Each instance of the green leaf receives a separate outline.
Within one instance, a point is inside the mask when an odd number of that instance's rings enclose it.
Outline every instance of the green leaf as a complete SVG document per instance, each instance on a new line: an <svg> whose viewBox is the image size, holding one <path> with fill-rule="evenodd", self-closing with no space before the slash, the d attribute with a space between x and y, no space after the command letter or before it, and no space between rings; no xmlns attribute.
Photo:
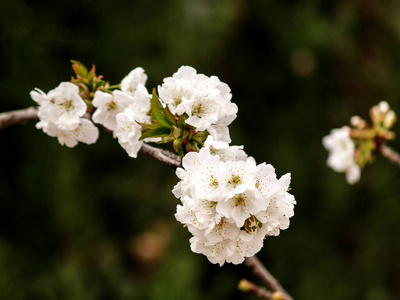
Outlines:
<svg viewBox="0 0 400 300"><path fill-rule="evenodd" d="M89 83L93 86L93 89L97 88L96 87L96 85L94 81L95 75L96 77L95 71L96 69L94 64L93 63L92 68L88 74L87 78Z"/></svg>
<svg viewBox="0 0 400 300"><path fill-rule="evenodd" d="M173 126L173 136L176 140L177 139L181 136L182 132L182 129L179 128L175 126Z"/></svg>
<svg viewBox="0 0 400 300"><path fill-rule="evenodd" d="M192 139L201 144L203 143L208 136L208 132L204 131L200 131L202 132L199 132L192 136Z"/></svg>
<svg viewBox="0 0 400 300"><path fill-rule="evenodd" d="M143 133L139 140L141 141L142 140L146 138L160 137L164 137L169 135L171 133L171 129L170 129L166 127L163 126L152 129Z"/></svg>
<svg viewBox="0 0 400 300"><path fill-rule="evenodd" d="M166 119L169 124L177 126L177 122L174 115L170 111L168 106L167 105L164 109L164 115Z"/></svg>
<svg viewBox="0 0 400 300"><path fill-rule="evenodd" d="M186 149L188 152L195 151L195 148L193 143L189 141L189 142L186 143Z"/></svg>
<svg viewBox="0 0 400 300"><path fill-rule="evenodd" d="M183 157L185 156L184 152L182 148L182 147L177 149L179 150L177 151L180 156Z"/></svg>
<svg viewBox="0 0 400 300"><path fill-rule="evenodd" d="M164 115L163 108L156 93L156 91L154 87L153 89L151 103L151 107L153 114L154 118L161 124L166 127L171 128L172 128L171 124L167 121Z"/></svg>
<svg viewBox="0 0 400 300"><path fill-rule="evenodd" d="M185 119L186 119L184 115L182 115L179 117L178 126L179 128L183 128L185 125Z"/></svg>
<svg viewBox="0 0 400 300"><path fill-rule="evenodd" d="M80 62L76 60L70 60L71 63L74 64L78 65L86 69L86 67Z"/></svg>
<svg viewBox="0 0 400 300"><path fill-rule="evenodd" d="M176 139L173 143L173 147L176 152L182 157L184 157L184 152L182 148L182 140L180 139Z"/></svg>
<svg viewBox="0 0 400 300"><path fill-rule="evenodd" d="M77 75L82 77L85 78L88 76L88 71L86 67L81 63L80 62L75 60L71 60L72 66L73 69L76 74Z"/></svg>
<svg viewBox="0 0 400 300"><path fill-rule="evenodd" d="M136 123L137 123L141 126L143 127L142 130L143 133L143 129L147 129L150 130L160 127L154 124L143 123L136 121Z"/></svg>
<svg viewBox="0 0 400 300"><path fill-rule="evenodd" d="M175 139L169 135L169 136L164 137L163 136L159 142L156 143L160 144L165 143L170 143L174 141Z"/></svg>
<svg viewBox="0 0 400 300"><path fill-rule="evenodd" d="M96 85L96 89L98 89L103 86L104 86L106 82L102 80L101 80L97 82Z"/></svg>

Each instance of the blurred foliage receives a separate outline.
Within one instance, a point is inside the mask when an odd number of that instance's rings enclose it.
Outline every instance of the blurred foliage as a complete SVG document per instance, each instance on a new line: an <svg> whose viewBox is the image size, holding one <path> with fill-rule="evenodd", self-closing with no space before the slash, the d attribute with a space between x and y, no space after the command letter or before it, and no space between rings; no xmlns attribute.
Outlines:
<svg viewBox="0 0 400 300"><path fill-rule="evenodd" d="M296 299L400 299L400 200L396 186L400 179L400 170L381 157L363 172L360 183L352 187L347 185L343 174L337 174L325 166L327 155L320 141L333 128L348 124L351 116L357 114L367 118L368 108L384 99L400 114L400 5L398 1L252 0L197 0L79 1L17 0L0 2L0 87L2 91L0 111L19 109L34 105L28 94L36 86L47 92L72 76L69 59L77 59L87 65L95 62L98 72L113 84L117 83L136 66L144 67L149 77L147 87L150 91L183 65L190 65L206 75L216 75L231 87L234 101L239 107L238 117L231 127L232 144L241 145L260 162L265 161L275 166L278 176L292 172L292 191L298 202L290 228L276 238L267 238L259 257ZM242 277L258 282L244 266L225 265L221 268L211 264L202 256L191 252L188 240L190 235L173 217L178 201L170 193L177 179L170 168L140 154L138 159L131 159L112 137L103 132L95 146L80 145L73 149L63 147L30 124L1 130L0 233L0 299L254 299L237 291L236 285ZM398 139L390 145L400 151ZM397 123L393 129L400 135L400 127Z"/></svg>

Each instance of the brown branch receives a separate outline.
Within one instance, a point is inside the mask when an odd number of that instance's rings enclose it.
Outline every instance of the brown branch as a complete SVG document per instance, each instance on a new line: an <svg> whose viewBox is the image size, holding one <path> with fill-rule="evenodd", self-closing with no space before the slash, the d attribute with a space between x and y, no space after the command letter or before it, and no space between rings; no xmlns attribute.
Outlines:
<svg viewBox="0 0 400 300"><path fill-rule="evenodd" d="M12 111L8 112L0 113L0 130L5 128L11 125L24 124L29 121L33 121L38 120L37 109L33 107L28 107L30 108L20 110ZM181 157L177 155L166 150L159 149L146 144L143 144L140 150L147 156L150 156L170 167L175 168L181 166Z"/></svg>
<svg viewBox="0 0 400 300"><path fill-rule="evenodd" d="M388 159L388 160L399 167L400 167L400 154L396 152L384 144L382 144L379 148L379 153L380 151L381 155Z"/></svg>
<svg viewBox="0 0 400 300"><path fill-rule="evenodd" d="M254 274L262 280L264 284L268 286L269 288L275 292L279 292L283 295L282 299L287 300L293 300L293 299L284 289L280 284L265 267L261 262L256 256L252 256L254 257L249 257L245 259L244 264L250 268L251 268Z"/></svg>
<svg viewBox="0 0 400 300"><path fill-rule="evenodd" d="M181 166L181 157L172 153L169 151L150 146L150 145L143 143L143 144L140 150L147 156L150 156L170 167L176 169L176 168Z"/></svg>
<svg viewBox="0 0 400 300"><path fill-rule="evenodd" d="M0 113L0 129L3 129L11 125L22 124L24 124L29 121L38 120L37 112L36 108L32 107L28 107L30 108L19 110L2 113Z"/></svg>
<svg viewBox="0 0 400 300"><path fill-rule="evenodd" d="M237 288L243 292L244 292L255 295L259 298L269 300L274 300L273 295L271 292L266 290L265 288L257 286L257 285L245 279L242 279L239 283Z"/></svg>

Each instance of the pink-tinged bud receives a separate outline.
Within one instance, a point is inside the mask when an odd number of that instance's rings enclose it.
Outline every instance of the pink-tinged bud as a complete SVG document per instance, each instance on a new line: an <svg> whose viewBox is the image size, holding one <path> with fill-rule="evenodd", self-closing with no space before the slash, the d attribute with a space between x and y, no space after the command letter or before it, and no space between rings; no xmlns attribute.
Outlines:
<svg viewBox="0 0 400 300"><path fill-rule="evenodd" d="M378 105L379 109L382 114L386 114L389 110L390 108L389 104L385 101L381 101Z"/></svg>
<svg viewBox="0 0 400 300"><path fill-rule="evenodd" d="M381 121L382 119L382 115L380 110L378 106L372 106L370 110L370 116L373 123L375 124Z"/></svg>
<svg viewBox="0 0 400 300"><path fill-rule="evenodd" d="M393 110L389 110L391 111L388 111L383 121L385 128L389 129L393 126L396 121L396 115L394 111Z"/></svg>
<svg viewBox="0 0 400 300"><path fill-rule="evenodd" d="M358 129L363 129L367 127L367 124L361 117L357 116L353 116L350 121L351 125L354 127Z"/></svg>

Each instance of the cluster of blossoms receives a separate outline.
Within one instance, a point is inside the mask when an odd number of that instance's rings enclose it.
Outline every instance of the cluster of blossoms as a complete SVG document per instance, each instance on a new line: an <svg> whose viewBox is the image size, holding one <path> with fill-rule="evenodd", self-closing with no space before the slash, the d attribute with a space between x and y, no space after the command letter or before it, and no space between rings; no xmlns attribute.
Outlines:
<svg viewBox="0 0 400 300"><path fill-rule="evenodd" d="M127 152L129 156L136 158L137 154L141 147L143 142L139 140L142 134L142 127L139 123L150 123L150 96L147 90L144 86L147 80L147 76L142 68L138 67L130 72L121 82L121 90L114 90L112 94L99 91L96 92L93 100L93 105L97 108L93 116L93 120L97 123L101 124L108 129L112 131L117 138L120 144Z"/></svg>
<svg viewBox="0 0 400 300"><path fill-rule="evenodd" d="M99 124L111 131L131 157L135 157L142 144L139 140L141 133L141 127L137 122L150 123L150 96L144 85L148 77L142 68L136 68L127 75L120 84L122 89L108 90L106 85L105 92L99 89L94 92L93 99L89 96L84 100L80 95L87 96L82 90L82 84L76 84L69 82L62 82L58 87L46 94L38 89L31 92L31 96L38 105L38 114L40 121L36 126L49 135L58 138L60 144L70 147L74 147L80 142L91 144L97 141L99 134L98 128L93 123ZM87 103L96 108L90 119L90 113L94 110L89 108Z"/></svg>
<svg viewBox="0 0 400 300"><path fill-rule="evenodd" d="M160 99L164 105L168 105L171 112L180 116L186 113L188 117L184 122L194 127L196 131L203 131L205 130L217 140L230 142L228 126L236 117L238 109L236 105L230 101L232 97L229 86L222 82L215 76L208 77L202 74L198 74L194 68L187 66L183 66L171 77L165 78L163 83L158 89Z"/></svg>
<svg viewBox="0 0 400 300"><path fill-rule="evenodd" d="M173 194L183 202L177 206L176 219L186 225L193 236L190 240L192 250L197 253L202 253L212 262L222 265L225 261L237 264L243 262L244 258L252 256L262 248L264 237L278 235L281 230L289 227L289 218L293 216L294 198L288 191L290 182L290 174L286 174L278 180L273 167L264 163L259 165L238 146L229 146L230 138L228 126L236 117L238 108L231 100L230 88L215 76L208 77L202 74L198 74L194 68L183 65L172 77L166 78L161 86L150 95L145 86L147 77L142 68L137 68L130 72L119 85L111 87L96 74L94 66L90 72L79 62L74 62L73 68L78 77L70 82L62 82L60 86L46 94L40 90L32 91L31 96L39 104L38 113L40 120L37 126L50 135L57 137L60 143L73 148L79 141L89 144L96 142L99 134L96 124L100 125L112 133L131 157L136 157L143 142L173 143L174 149L183 157L182 168L177 168L177 175L181 180L173 189Z"/></svg>
<svg viewBox="0 0 400 300"><path fill-rule="evenodd" d="M78 141L90 144L95 143L99 135L97 127L89 120L83 117L87 111L87 106L83 99L79 96L79 87L73 83L67 82L62 82L58 87L52 90L47 94L38 89L31 91L31 96L39 105L38 110L38 114L40 121L36 125L37 128L42 130L49 135L53 137L57 137L61 145L65 145L69 147L73 147L77 145Z"/></svg>
<svg viewBox="0 0 400 300"><path fill-rule="evenodd" d="M177 220L184 224L193 235L190 240L192 252L205 254L210 262L222 265L226 262L237 264L242 263L245 257L251 257L262 248L264 238L269 235L278 236L281 230L289 227L289 218L293 216L293 210L295 202L293 195L289 194L290 174L286 174L278 180L273 167L264 163L257 165L254 159L247 156L241 147L231 146L222 141L214 141L213 137L209 135L204 146L198 153L192 151L184 156L182 164L183 168L177 168L177 175L181 180L173 189L174 195L182 200L182 205L178 205L176 216Z"/></svg>
<svg viewBox="0 0 400 300"><path fill-rule="evenodd" d="M98 135L98 130L90 120L90 115L93 122L101 125L110 130L131 158L136 156L144 141L160 141L161 136L168 136L164 131L160 135L152 134L156 137L141 138L146 127L159 130L156 116L152 115L151 96L145 87L147 76L143 69L139 67L130 72L117 87L121 89L110 89L106 83L93 90L88 78L93 81L94 76L90 77L88 72L78 68L77 75L81 75L74 83L64 82L58 87L46 94L40 90L32 91L31 96L39 105L39 115L40 121L37 126L50 135L58 138L60 143L72 147L76 146L78 141L90 144L96 142ZM231 95L229 87L215 76L208 77L202 74L198 74L194 68L187 66L183 66L171 77L165 78L163 83L158 89L160 105L164 108L168 108L173 119L183 118L185 129L179 128L180 142L186 144L193 134L188 137L189 133L196 132L206 132L200 137L194 138L194 142L202 143L208 133L218 140L230 142L228 126L236 117L237 107L231 100ZM170 138L163 142L171 142ZM73 67L81 68L80 64ZM194 150L187 146L188 151Z"/></svg>
<svg viewBox="0 0 400 300"><path fill-rule="evenodd" d="M359 181L361 173L361 169L368 163L372 162L374 153L378 152L381 146L385 145L388 140L394 139L394 133L389 131L396 121L396 114L391 110L387 102L383 101L370 109L370 115L372 122L372 126L369 126L365 120L358 116L352 116L351 121L352 127L346 126L337 129L333 129L330 134L323 138L322 142L324 146L329 152L329 156L327 161L327 165L337 172L344 172L348 183L353 184Z"/></svg>

